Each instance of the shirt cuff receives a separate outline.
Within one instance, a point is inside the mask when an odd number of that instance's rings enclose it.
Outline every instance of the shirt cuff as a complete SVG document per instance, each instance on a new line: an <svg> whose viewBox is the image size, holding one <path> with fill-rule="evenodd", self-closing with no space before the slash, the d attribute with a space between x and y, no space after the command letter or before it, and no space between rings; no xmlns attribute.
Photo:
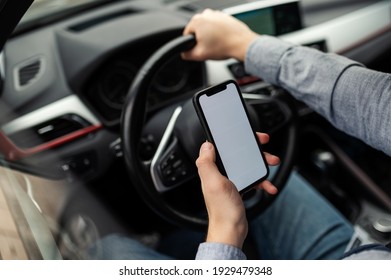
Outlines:
<svg viewBox="0 0 391 280"><path fill-rule="evenodd" d="M204 242L199 245L198 251L196 256L196 260L245 260L246 258L245 254L238 248L227 244L221 243L208 242Z"/></svg>

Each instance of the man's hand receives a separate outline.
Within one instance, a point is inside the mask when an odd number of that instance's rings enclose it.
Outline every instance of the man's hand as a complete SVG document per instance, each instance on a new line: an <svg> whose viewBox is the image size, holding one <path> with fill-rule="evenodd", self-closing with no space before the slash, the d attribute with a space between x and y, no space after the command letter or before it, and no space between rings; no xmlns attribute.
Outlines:
<svg viewBox="0 0 391 280"><path fill-rule="evenodd" d="M248 225L246 217L245 208L241 197L233 183L220 173L215 163L215 150L213 145L208 142L204 142L200 149L200 154L196 162L202 186L202 190L207 208L209 219L209 226L206 242L216 242L228 244L236 247L241 248L246 237L248 229ZM277 188L270 182L266 180L259 184L256 188L262 188L270 194L277 194ZM265 153L266 160L269 165L275 165L279 164L279 158L273 155ZM257 133L261 143L264 144L270 140L268 134Z"/></svg>
<svg viewBox="0 0 391 280"><path fill-rule="evenodd" d="M200 60L213 59L218 60L230 58L235 58L241 61L245 59L247 49L251 42L259 35L250 30L247 25L231 16L218 11L207 9L203 13L195 15L186 26L183 33L184 35L195 34L197 42L196 46L192 49L182 54L182 58L190 60Z"/></svg>

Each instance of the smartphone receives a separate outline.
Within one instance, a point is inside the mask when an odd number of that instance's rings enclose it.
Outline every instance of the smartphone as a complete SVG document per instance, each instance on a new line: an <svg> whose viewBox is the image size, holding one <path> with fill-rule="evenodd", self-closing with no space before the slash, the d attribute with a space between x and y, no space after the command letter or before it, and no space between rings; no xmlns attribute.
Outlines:
<svg viewBox="0 0 391 280"><path fill-rule="evenodd" d="M193 103L208 140L214 144L218 161L221 163L219 166L221 173L227 176L234 184L240 193L245 192L259 182L267 178L269 171L259 140L250 122L248 113L243 100L239 87L235 81L230 80L223 83L203 90L197 93L193 97Z"/></svg>

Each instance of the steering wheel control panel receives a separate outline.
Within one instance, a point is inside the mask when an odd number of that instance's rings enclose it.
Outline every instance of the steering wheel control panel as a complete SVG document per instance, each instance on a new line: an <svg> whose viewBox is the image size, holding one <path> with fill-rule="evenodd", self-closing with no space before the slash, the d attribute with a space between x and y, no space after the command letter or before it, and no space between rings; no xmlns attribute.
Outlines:
<svg viewBox="0 0 391 280"><path fill-rule="evenodd" d="M194 176L194 172L191 172L193 168L189 163L185 156L180 150L181 149L169 149L168 153L164 155L159 166L159 171L161 176L162 182L166 187L171 187L179 183L179 182L183 182L190 179Z"/></svg>

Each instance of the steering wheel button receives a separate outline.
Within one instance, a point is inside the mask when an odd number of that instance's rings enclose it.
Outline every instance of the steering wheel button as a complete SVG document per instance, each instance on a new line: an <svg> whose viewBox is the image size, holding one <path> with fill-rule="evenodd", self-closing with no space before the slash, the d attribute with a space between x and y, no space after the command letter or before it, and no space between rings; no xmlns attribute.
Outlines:
<svg viewBox="0 0 391 280"><path fill-rule="evenodd" d="M160 166L161 166L162 171L163 170L167 168L168 166L168 161L163 161Z"/></svg>
<svg viewBox="0 0 391 280"><path fill-rule="evenodd" d="M175 160L176 158L176 157L175 153L174 153L170 155L168 160L171 161Z"/></svg>
<svg viewBox="0 0 391 280"><path fill-rule="evenodd" d="M163 172L165 177L168 177L172 175L173 171L171 168L167 168L169 169L164 170L164 172Z"/></svg>
<svg viewBox="0 0 391 280"><path fill-rule="evenodd" d="M178 160L174 162L172 166L174 167L172 168L176 168L175 169L181 166L182 164L182 160L178 159Z"/></svg>

